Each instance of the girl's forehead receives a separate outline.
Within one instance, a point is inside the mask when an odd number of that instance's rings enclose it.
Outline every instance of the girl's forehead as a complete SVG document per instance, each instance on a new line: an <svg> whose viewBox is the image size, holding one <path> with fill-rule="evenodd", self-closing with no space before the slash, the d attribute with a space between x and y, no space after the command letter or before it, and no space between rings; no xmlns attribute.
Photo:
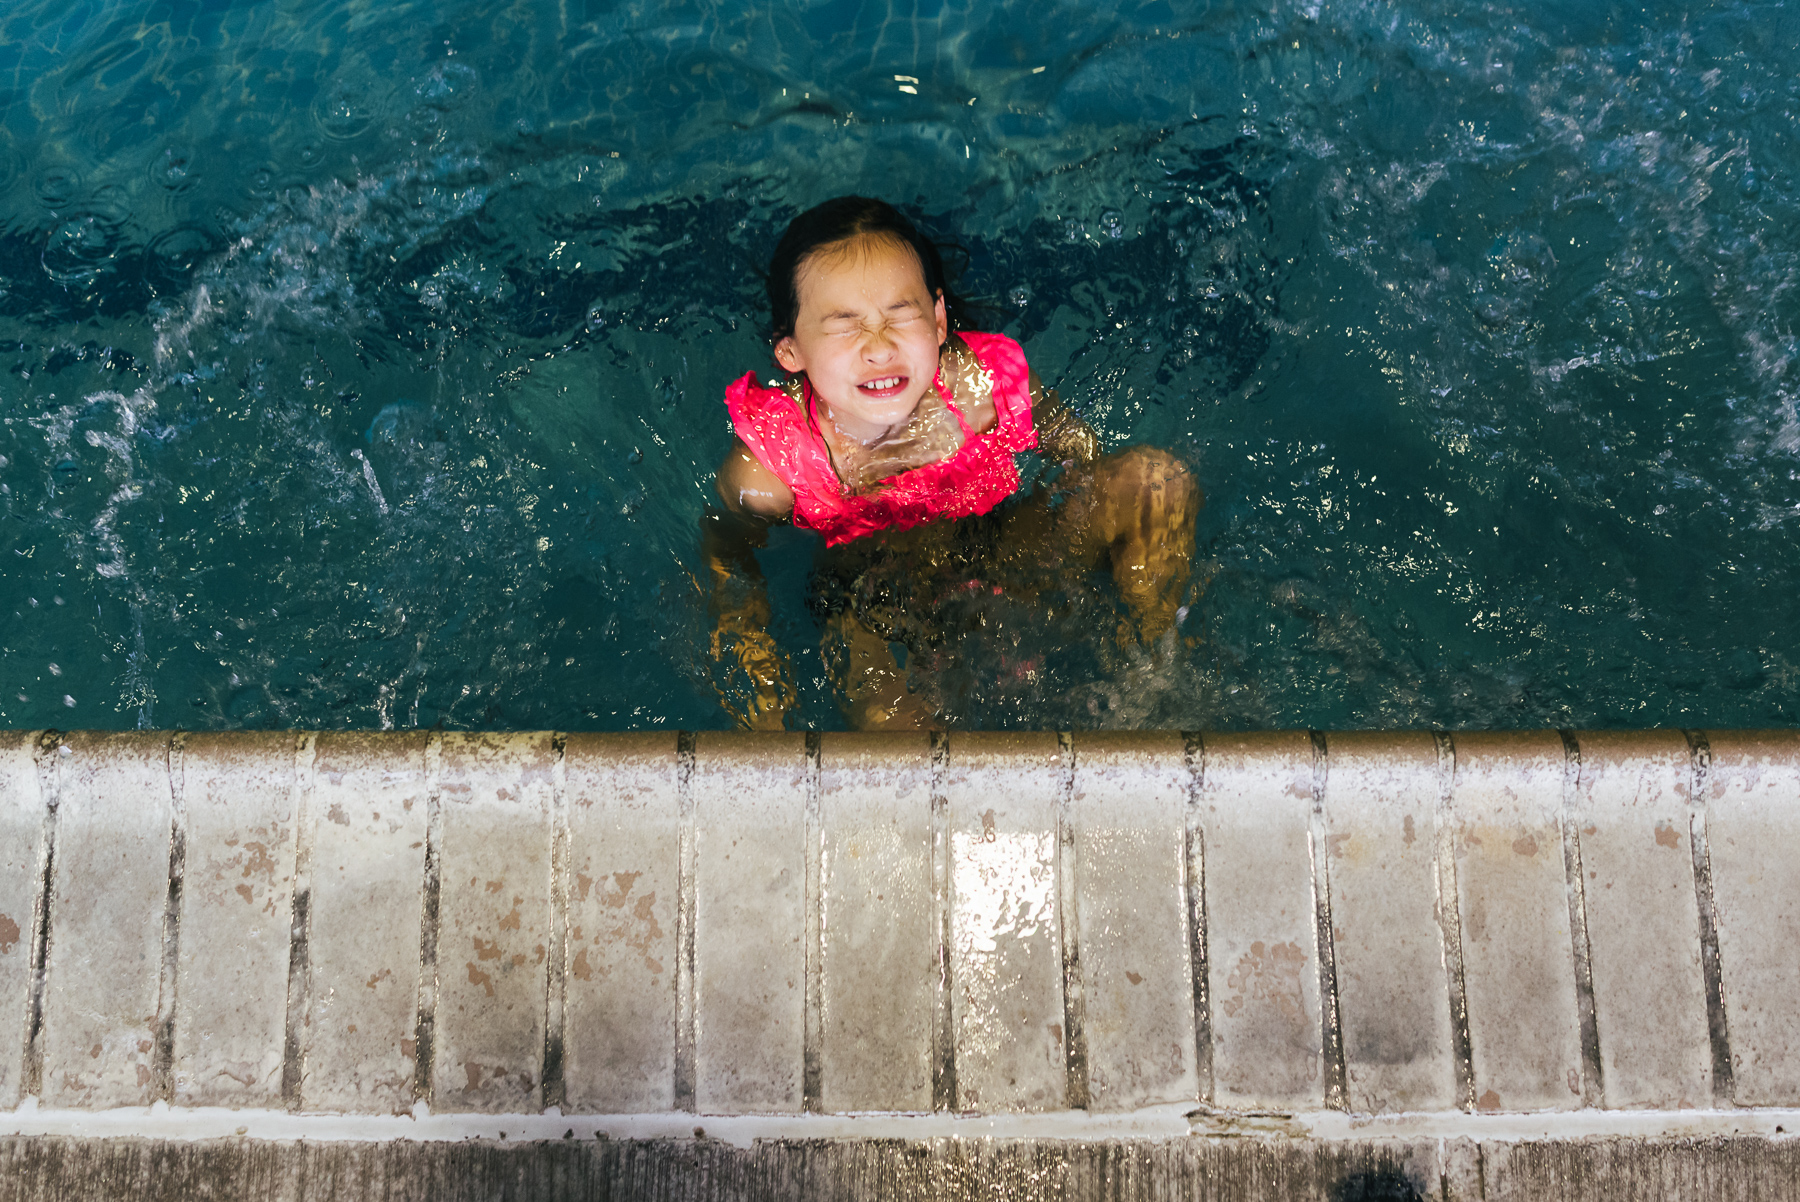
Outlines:
<svg viewBox="0 0 1800 1202"><path fill-rule="evenodd" d="M801 260L796 270L798 298L805 309L810 294L866 289L871 286L926 291L923 268L914 249L903 240L884 234L862 234L817 248Z"/></svg>

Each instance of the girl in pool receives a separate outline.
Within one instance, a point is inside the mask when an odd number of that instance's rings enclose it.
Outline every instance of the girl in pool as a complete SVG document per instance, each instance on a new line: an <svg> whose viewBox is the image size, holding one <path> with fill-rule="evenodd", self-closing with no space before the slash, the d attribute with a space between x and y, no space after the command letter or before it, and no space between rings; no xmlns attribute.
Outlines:
<svg viewBox="0 0 1800 1202"><path fill-rule="evenodd" d="M808 599L824 630L823 649L848 719L855 729L931 727L936 716L928 679L909 679L890 646L904 646L915 670L923 652L944 642L939 612L948 597L988 590L1031 594L1067 574L1108 566L1124 604L1120 640L1150 644L1171 630L1188 580L1200 490L1187 466L1163 450L1138 446L1102 457L1095 433L1043 386L1013 339L963 329L963 306L948 285L939 249L896 210L880 200L842 196L795 217L774 252L767 278L776 360L787 378L764 387L752 372L730 385L725 398L737 437L716 474L723 511L708 511L702 543L711 576L715 659L736 664L749 678L748 694L724 702L742 726L780 730L796 698L789 667L768 630L770 607L755 555L772 523L791 523L823 536ZM1021 488L1015 453L1033 449L1063 470L1054 490L1041 489L1003 506Z"/></svg>

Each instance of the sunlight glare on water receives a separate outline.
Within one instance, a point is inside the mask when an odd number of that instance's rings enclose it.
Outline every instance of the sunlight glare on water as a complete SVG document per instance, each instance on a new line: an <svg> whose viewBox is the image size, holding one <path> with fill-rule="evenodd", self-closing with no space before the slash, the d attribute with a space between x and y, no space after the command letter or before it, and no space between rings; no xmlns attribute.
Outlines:
<svg viewBox="0 0 1800 1202"><path fill-rule="evenodd" d="M965 614L941 691L957 725L1000 727L1748 726L1792 723L1800 659L1800 421L1795 410L1800 17L1774 3L1632 9L1596 4L1333 3L911 6L263 4L193 6L18 0L0 13L0 458L0 727L721 727L695 529L730 434L720 396L735 375L769 368L759 268L795 212L846 191L886 196L969 250L966 287L1111 445L1153 442L1189 458L1208 492L1179 645L1150 658L1112 644L1116 601L1102 575L1055 621L1007 596ZM763 556L809 727L839 726L804 597L811 538L785 531Z"/></svg>

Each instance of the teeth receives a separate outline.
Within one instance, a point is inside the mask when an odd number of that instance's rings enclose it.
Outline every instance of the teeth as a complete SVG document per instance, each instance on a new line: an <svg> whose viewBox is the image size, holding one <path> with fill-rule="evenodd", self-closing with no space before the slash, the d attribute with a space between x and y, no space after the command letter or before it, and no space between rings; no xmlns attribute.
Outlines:
<svg viewBox="0 0 1800 1202"><path fill-rule="evenodd" d="M881 379L865 382L861 387L866 389L881 390L897 386L900 382L901 377L889 377Z"/></svg>

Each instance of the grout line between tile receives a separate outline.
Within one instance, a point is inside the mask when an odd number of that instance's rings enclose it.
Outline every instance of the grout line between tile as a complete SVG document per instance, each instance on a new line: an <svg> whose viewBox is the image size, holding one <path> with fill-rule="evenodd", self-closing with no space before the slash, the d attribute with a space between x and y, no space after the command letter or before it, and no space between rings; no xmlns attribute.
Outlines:
<svg viewBox="0 0 1800 1202"><path fill-rule="evenodd" d="M186 732L175 732L165 748L165 764L170 801L170 825L166 895L163 922L163 952L158 985L158 1007L155 1025L151 1084L153 1099L169 1102L174 1098L173 1070L175 1027L178 1002L180 951L180 923L185 872L187 830L185 779Z"/></svg>
<svg viewBox="0 0 1800 1202"><path fill-rule="evenodd" d="M939 1112L957 1110L958 1101L954 1011L954 984L952 946L953 886L951 838L952 829L945 783L950 751L947 734L935 731L931 737L931 803L933 923L937 938L936 955L936 986L932 1030L932 1109Z"/></svg>
<svg viewBox="0 0 1800 1202"><path fill-rule="evenodd" d="M693 733L683 732L677 736L677 786L680 821L676 929L676 960L673 984L675 991L675 1047L673 1092L675 1110L692 1112L696 1109L697 1049L695 1019L696 990L695 986L696 824L693 791L696 739Z"/></svg>
<svg viewBox="0 0 1800 1202"><path fill-rule="evenodd" d="M291 907L289 960L281 1090L282 1104L291 1112L302 1108L311 977L310 948L310 895L314 834L313 830L312 797L315 774L317 733L303 732L296 735L291 793L295 838L295 872Z"/></svg>
<svg viewBox="0 0 1800 1202"><path fill-rule="evenodd" d="M1450 1017L1457 1104L1462 1110L1472 1112L1476 1109L1476 1091L1467 1000L1453 806L1456 760L1453 736L1444 732L1434 732L1440 789L1435 810L1434 880Z"/></svg>
<svg viewBox="0 0 1800 1202"><path fill-rule="evenodd" d="M551 831L549 890L551 924L546 965L543 1043L540 1071L541 1102L544 1107L563 1107L566 1097L565 1066L566 992L570 912L570 834L566 788L566 733L556 732L552 737L553 762L550 823Z"/></svg>
<svg viewBox="0 0 1800 1202"><path fill-rule="evenodd" d="M1214 1098L1214 1064L1209 986L1209 960L1205 881L1205 842L1201 806L1205 772L1204 736L1196 732L1184 734L1184 756L1189 774L1189 794L1185 814L1184 849L1184 887L1186 892L1188 949L1191 972L1195 1051L1199 1101L1210 1105Z"/></svg>
<svg viewBox="0 0 1800 1202"><path fill-rule="evenodd" d="M417 981L413 1096L429 1104L434 1095L435 1040L439 978L439 935L441 900L441 874L445 818L440 787L442 744L442 732L431 732L424 751L427 823L421 897L419 971Z"/></svg>
<svg viewBox="0 0 1800 1202"><path fill-rule="evenodd" d="M1085 1026L1085 996L1081 957L1079 910L1079 844L1073 806L1073 795L1076 754L1070 732L1059 732L1058 739L1062 760L1062 776L1057 806L1057 841L1055 854L1057 878L1057 909L1061 936L1065 1067L1065 1107L1074 1110L1086 1110L1092 1105Z"/></svg>
<svg viewBox="0 0 1800 1202"><path fill-rule="evenodd" d="M821 880L823 849L822 798L822 736L816 731L805 735L804 890L805 948L802 1047L802 1109L811 1113L822 1109L823 982L822 975L823 933L823 904Z"/></svg>
<svg viewBox="0 0 1800 1202"><path fill-rule="evenodd" d="M1561 817L1562 841L1582 1058L1582 1102L1584 1107L1604 1107L1605 1090L1585 901L1585 882L1576 809L1580 784L1581 758L1578 740L1572 731L1559 731L1565 753Z"/></svg>
<svg viewBox="0 0 1800 1202"><path fill-rule="evenodd" d="M1311 808L1309 815L1309 856L1314 905L1315 929L1321 1010L1321 1045L1325 1071L1324 1103L1328 1109L1343 1110L1348 1108L1346 1067L1343 1044L1329 875L1329 848L1323 807L1329 772L1328 744L1323 732L1308 731L1312 748Z"/></svg>
<svg viewBox="0 0 1800 1202"><path fill-rule="evenodd" d="M42 1095L43 1041L48 965L54 910L54 890L57 824L61 782L61 760L67 749L62 732L50 728L38 734L34 758L44 811L39 884L32 920L30 1000L23 1051L20 1096Z"/></svg>
<svg viewBox="0 0 1800 1202"><path fill-rule="evenodd" d="M1690 792L1690 841L1695 885L1703 982L1707 1011L1711 1060L1712 1092L1715 1102L1725 1107L1734 1104L1734 1071L1730 1045L1728 1015L1724 997L1718 923L1710 859L1709 804L1712 775L1712 754L1708 735L1703 731L1684 731L1690 751L1693 777Z"/></svg>

